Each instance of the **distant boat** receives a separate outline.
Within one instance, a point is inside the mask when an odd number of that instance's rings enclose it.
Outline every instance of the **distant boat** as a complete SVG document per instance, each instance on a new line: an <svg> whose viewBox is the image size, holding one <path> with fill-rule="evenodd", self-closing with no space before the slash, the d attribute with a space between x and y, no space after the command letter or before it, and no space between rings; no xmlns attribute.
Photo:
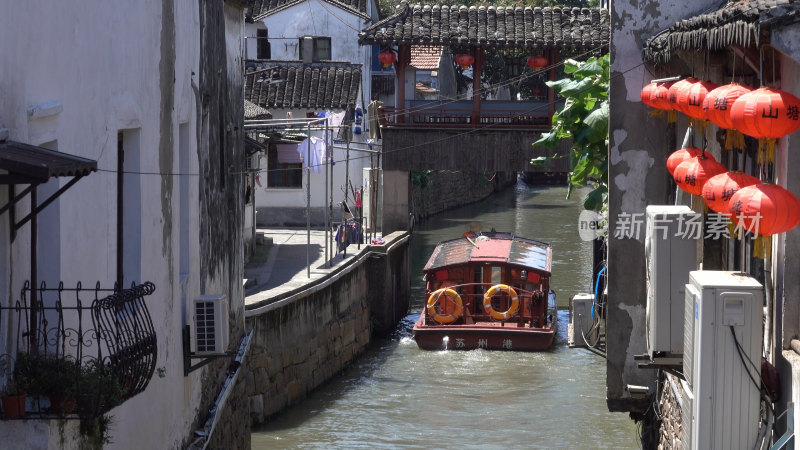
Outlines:
<svg viewBox="0 0 800 450"><path fill-rule="evenodd" d="M413 333L419 348L429 350L468 350L481 348L491 350L540 351L551 347L557 330L557 308L555 294L550 288L552 257L552 245L507 233L494 232L474 234L467 231L461 238L442 242L437 245L424 268L426 287L426 305L414 326Z"/></svg>

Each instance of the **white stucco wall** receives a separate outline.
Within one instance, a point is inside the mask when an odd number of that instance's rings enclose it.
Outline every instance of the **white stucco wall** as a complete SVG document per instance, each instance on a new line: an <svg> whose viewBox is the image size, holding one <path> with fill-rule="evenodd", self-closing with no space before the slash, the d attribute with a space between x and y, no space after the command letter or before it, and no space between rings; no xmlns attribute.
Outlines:
<svg viewBox="0 0 800 450"><path fill-rule="evenodd" d="M6 5L0 19L0 126L9 128L9 139L36 145L55 142L59 151L97 160L99 171L86 177L64 193L52 207L60 209L59 222L45 227L60 234L60 239L46 242L61 254L61 263L55 265L58 279L47 279L48 283L63 281L69 287L80 281L91 287L98 279L106 288L114 285L116 262L116 190L117 132L122 129L139 129L140 174L125 175L139 178L141 187L141 280L153 281L157 291L146 300L158 337L157 373L145 391L113 410L112 443L106 448L178 448L186 437L199 410L201 370L183 377L181 331L185 318L184 300L200 295L198 231L198 175L195 90L191 85L197 82L200 34L197 2L174 1L174 108L171 113L174 154L172 167L161 167L159 161L161 98L159 67L162 55L162 1L154 0L91 3L72 0L60 2L13 2ZM10 249L7 216L0 217L0 302L18 298L23 281L29 278L30 226L23 227ZM189 269L181 276L179 267L180 251L166 252L163 239L162 176L164 172L181 173L192 181L183 185L174 179L170 208L174 225L169 239L173 249L181 248L181 233L189 233ZM54 101L63 106L61 112L45 119L27 120L28 107ZM180 191L189 196L186 225L181 227ZM3 438L6 423L0 422L0 442L19 442L27 436L14 432L13 441ZM188 139L188 159L178 158L181 138ZM227 34L229 50L239 45L235 37L241 28ZM58 447L58 433L52 433L51 447ZM23 204L17 208L18 217L28 211ZM0 197L6 199L4 188L0 188ZM232 61L230 71L240 62ZM61 186L69 179L58 179ZM6 331L7 321L0 328Z"/></svg>
<svg viewBox="0 0 800 450"><path fill-rule="evenodd" d="M347 171L349 173L349 180L355 190L363 186L362 173L364 167L370 167L369 153L362 152L351 149L350 155L349 172L346 166L346 149L335 148L347 144L337 144L334 148L333 192L334 212L334 220L339 220L341 208L338 206L344 198L344 190ZM299 188L267 188L267 175L265 171L269 169L266 156L262 154L260 164L261 171L260 176L261 187L256 186L256 208L294 208L305 207L307 202L306 177L305 165L303 172L303 186ZM311 189L311 207L324 207L328 202L328 197L325 197L325 172L323 168L319 173L311 173L310 177ZM353 195L349 194L348 206L353 209L354 205ZM363 134L354 138L354 140L363 142L367 135ZM322 137L323 133L312 131L312 136ZM330 191L330 178L328 178L328 190ZM358 148L365 148L362 144ZM377 165L377 158L373 159Z"/></svg>
<svg viewBox="0 0 800 450"><path fill-rule="evenodd" d="M357 101L363 108L362 100L368 103L370 98L371 56L371 46L359 46L357 34L372 22L328 2L317 0L308 0L262 19L263 24L246 24L246 36L256 36L256 29L266 26L271 46L271 60L299 60L299 38L303 36L324 37L331 37L331 58L335 61L346 61L363 66L361 84L363 95ZM253 60L256 56L256 39L247 39L247 57ZM368 14L372 14L372 4L371 0L368 4Z"/></svg>

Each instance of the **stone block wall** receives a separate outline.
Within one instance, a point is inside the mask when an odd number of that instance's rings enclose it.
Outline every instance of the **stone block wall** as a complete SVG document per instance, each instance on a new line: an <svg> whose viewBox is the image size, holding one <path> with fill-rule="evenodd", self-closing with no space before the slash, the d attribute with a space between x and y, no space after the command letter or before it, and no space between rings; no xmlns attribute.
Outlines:
<svg viewBox="0 0 800 450"><path fill-rule="evenodd" d="M681 406L669 381L665 378L664 382L660 385L661 389L657 404L660 421L658 441L658 450L682 449L682 425ZM679 380L673 378L676 389L681 390ZM664 377L672 377L669 373ZM679 390L678 395L684 395Z"/></svg>
<svg viewBox="0 0 800 450"><path fill-rule="evenodd" d="M411 189L412 198L410 208L416 220L422 219L445 210L479 201L498 191L506 188L516 183L517 172L497 172L493 173L469 172L435 171L421 177L425 180L420 183L412 184Z"/></svg>
<svg viewBox="0 0 800 450"><path fill-rule="evenodd" d="M385 237L386 246L369 246L346 267L320 280L308 289L285 298L276 298L272 303L253 305L247 316L247 327L253 330L253 340L248 361L249 370L244 374L251 421L254 425L263 423L280 411L299 402L316 388L338 373L356 358L370 342L373 331L389 331L408 308L408 233L396 232ZM386 295L387 289L394 289L394 296ZM385 274L397 274L387 279Z"/></svg>

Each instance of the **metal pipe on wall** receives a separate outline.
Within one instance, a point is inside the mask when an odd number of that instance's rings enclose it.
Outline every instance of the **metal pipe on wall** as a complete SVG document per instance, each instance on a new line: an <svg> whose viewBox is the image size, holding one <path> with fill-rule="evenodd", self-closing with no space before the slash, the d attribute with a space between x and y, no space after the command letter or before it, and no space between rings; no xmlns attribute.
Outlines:
<svg viewBox="0 0 800 450"><path fill-rule="evenodd" d="M325 128L323 139L324 144L325 142L325 161L324 170L325 174L324 193L323 202L324 224L325 230L324 234L325 242L325 267L329 267L329 227L327 210L326 206L328 195L328 188L330 160L330 156L327 139L328 133L328 121L326 117Z"/></svg>
<svg viewBox="0 0 800 450"><path fill-rule="evenodd" d="M307 277L310 278L310 254L311 240L310 236L311 218L310 201L311 197L310 192L310 166L311 156L310 125L310 121L307 124L307 139L306 172L307 210L307 246L306 250L307 264Z"/></svg>

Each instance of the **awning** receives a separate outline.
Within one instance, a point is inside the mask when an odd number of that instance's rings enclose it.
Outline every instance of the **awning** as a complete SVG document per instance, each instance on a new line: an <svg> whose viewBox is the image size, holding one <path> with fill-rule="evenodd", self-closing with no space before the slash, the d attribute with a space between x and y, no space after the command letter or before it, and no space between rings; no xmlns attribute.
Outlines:
<svg viewBox="0 0 800 450"><path fill-rule="evenodd" d="M0 207L0 215L11 209L9 216L11 227L12 241L17 230L34 217L47 206L84 176L97 170L97 162L92 160L40 147L13 141L0 142L0 184L25 184L30 185L19 193L9 192L9 201ZM46 183L50 178L68 176L74 177L49 197L40 203L36 197L36 189L39 184ZM31 212L19 221L15 219L12 207L23 198L31 194Z"/></svg>
<svg viewBox="0 0 800 450"><path fill-rule="evenodd" d="M8 174L0 175L0 184L30 184L47 182L51 177L72 176L84 176L97 170L97 162L92 160L36 146L13 141L0 142L0 170L8 171Z"/></svg>

